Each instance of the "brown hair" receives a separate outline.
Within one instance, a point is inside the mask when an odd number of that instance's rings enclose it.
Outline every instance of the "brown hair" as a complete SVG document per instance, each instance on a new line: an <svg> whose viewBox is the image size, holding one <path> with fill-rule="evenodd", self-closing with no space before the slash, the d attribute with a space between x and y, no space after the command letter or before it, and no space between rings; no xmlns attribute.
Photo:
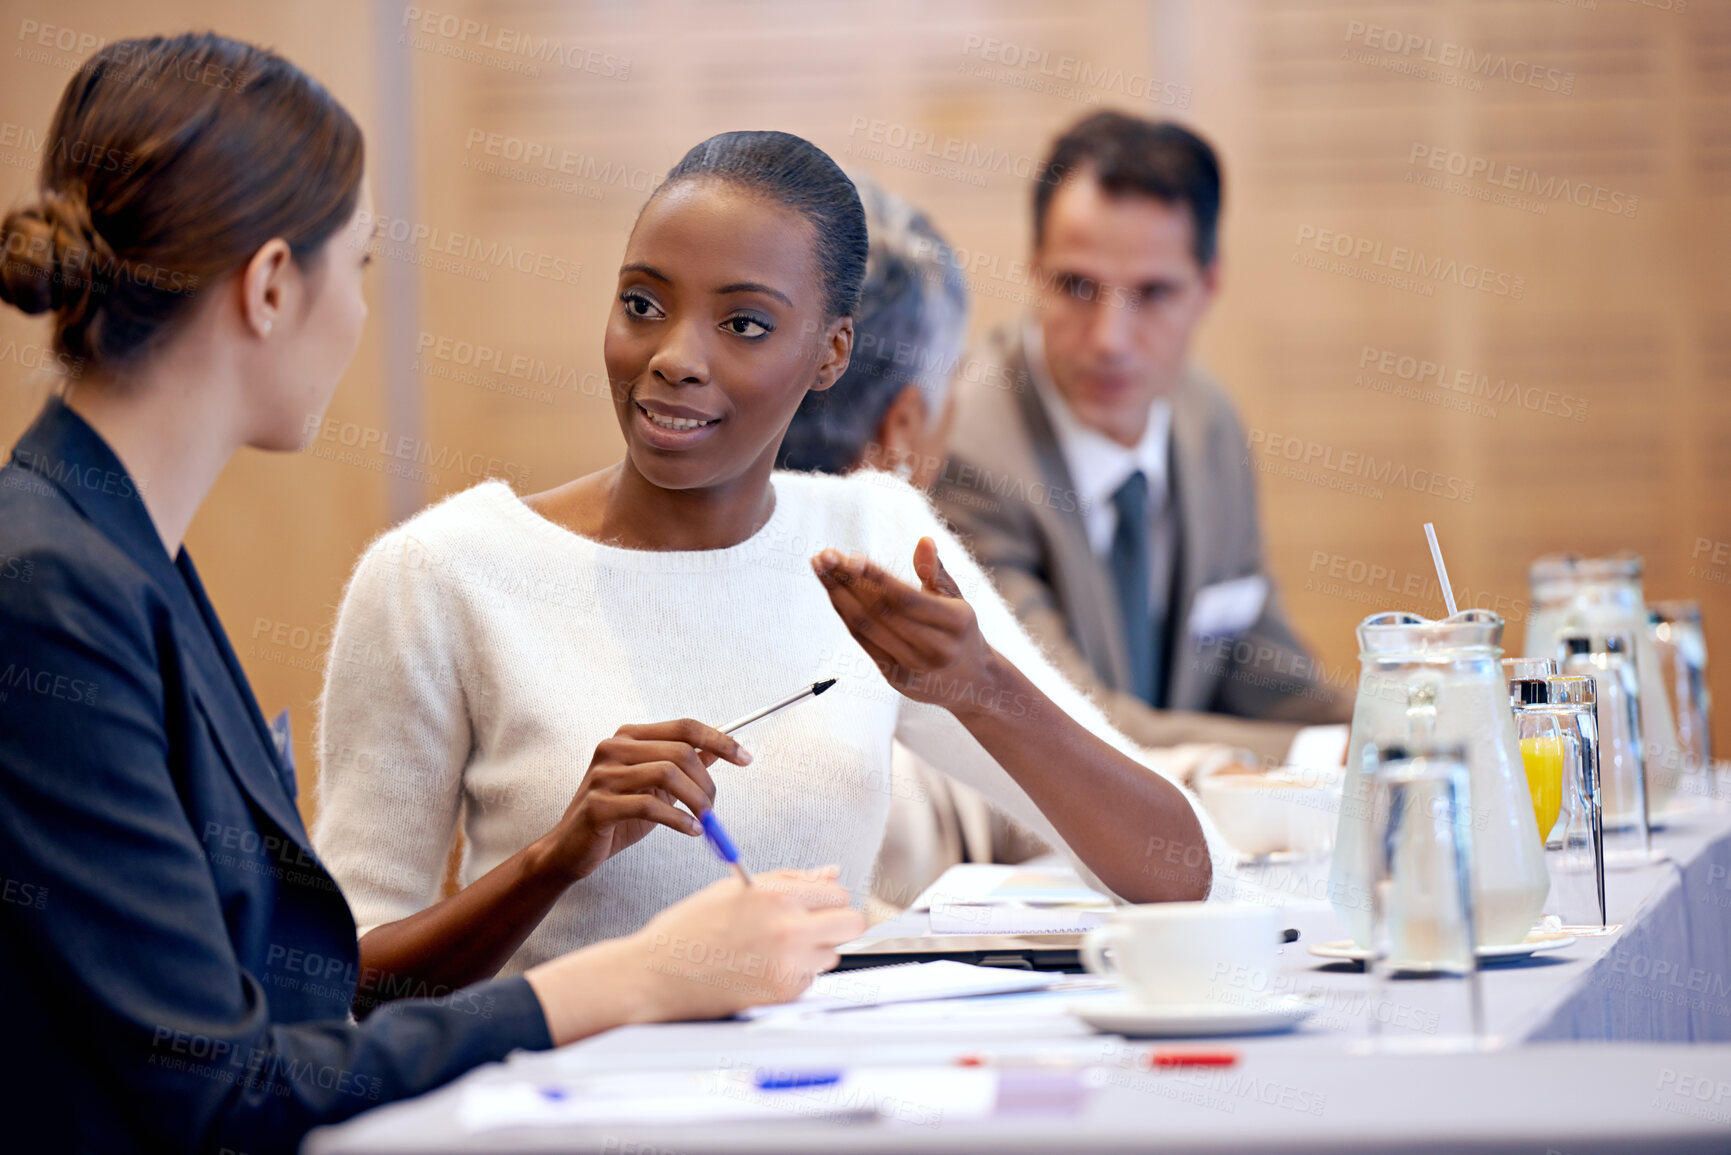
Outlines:
<svg viewBox="0 0 1731 1155"><path fill-rule="evenodd" d="M351 116L324 88L279 55L244 43L207 33L117 41L96 52L70 81L57 107L43 153L38 203L12 211L0 223L0 298L29 314L54 312L54 345L62 355L112 367L136 360L168 333L202 287L237 270L269 239L281 237L302 264L316 259L325 241L352 217L358 195L364 160L362 135Z"/></svg>

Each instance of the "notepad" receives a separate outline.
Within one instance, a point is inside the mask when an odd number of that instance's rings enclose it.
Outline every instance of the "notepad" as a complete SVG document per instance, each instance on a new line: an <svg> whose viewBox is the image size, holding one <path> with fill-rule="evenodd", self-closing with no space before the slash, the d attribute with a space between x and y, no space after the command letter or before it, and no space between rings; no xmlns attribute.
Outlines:
<svg viewBox="0 0 1731 1155"><path fill-rule="evenodd" d="M961 998L1043 989L1069 977L1064 974L979 966L948 960L856 969L823 975L795 1002L746 1009L741 1017L759 1019L782 1015L822 1014L887 1004Z"/></svg>
<svg viewBox="0 0 1731 1155"><path fill-rule="evenodd" d="M1014 903L1035 906L1072 906L1110 908L1113 902L1110 897L1086 885L1074 871L1062 868L1039 869L1027 867L986 864L959 864L951 867L916 898L908 909L916 911L925 910L935 905Z"/></svg>
<svg viewBox="0 0 1731 1155"><path fill-rule="evenodd" d="M951 903L935 903L929 911L929 930L931 934L1004 935L1082 933L1103 925L1109 916L1109 911L1066 907L1039 907L1016 904L984 903L971 904Z"/></svg>

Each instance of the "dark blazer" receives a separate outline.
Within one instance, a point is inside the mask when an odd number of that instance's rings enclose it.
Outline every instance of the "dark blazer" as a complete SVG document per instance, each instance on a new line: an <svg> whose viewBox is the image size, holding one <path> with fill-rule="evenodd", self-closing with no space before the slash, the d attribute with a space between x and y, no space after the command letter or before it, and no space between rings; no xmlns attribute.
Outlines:
<svg viewBox="0 0 1731 1155"><path fill-rule="evenodd" d="M70 409L52 400L0 471L0 989L5 1001L5 1129L15 1150L292 1152L308 1128L438 1086L479 1063L550 1044L540 1004L520 976L449 992L418 992L358 970L357 933L348 905L313 850L294 802L295 785L186 551L170 561L130 476L102 439ZM381 996L427 993L438 997L392 1002L357 1025L349 1014L358 983Z"/></svg>
<svg viewBox="0 0 1731 1155"><path fill-rule="evenodd" d="M1145 745L1217 740L1278 758L1298 726L1255 724L1241 719L1279 720L1288 723L1346 721L1348 704L1324 679L1287 621L1262 557L1254 476L1243 431L1228 397L1203 375L1189 371L1172 396L1170 479L1177 516L1177 559L1168 618L1173 629L1165 681L1170 709L1156 710L1130 692L1130 671L1122 617L1107 564L1089 546L1085 518L1055 433L1030 374L1019 321L994 332L972 363L990 369L960 380L951 456L932 495L940 510L967 541L1024 624L1064 671L1099 700L1117 727ZM1234 638L1201 639L1188 636L1185 627L1198 592L1214 583L1255 575L1267 581L1268 594L1258 618Z"/></svg>

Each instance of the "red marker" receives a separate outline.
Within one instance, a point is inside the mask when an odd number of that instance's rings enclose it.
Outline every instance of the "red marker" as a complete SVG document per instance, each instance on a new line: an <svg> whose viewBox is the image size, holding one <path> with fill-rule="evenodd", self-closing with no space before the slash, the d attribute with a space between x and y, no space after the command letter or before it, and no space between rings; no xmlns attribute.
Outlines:
<svg viewBox="0 0 1731 1155"><path fill-rule="evenodd" d="M1236 1051L1197 1051L1169 1052L1153 1052L1149 1058L1149 1067L1156 1069L1164 1069L1184 1067L1231 1067L1238 1061L1239 1055Z"/></svg>
<svg viewBox="0 0 1731 1155"><path fill-rule="evenodd" d="M1040 1053L995 1054L974 1052L958 1056L954 1064L963 1067L1047 1067L1071 1069L1097 1065L1111 1065L1099 1057L1062 1051L1051 1051ZM1151 1069L1169 1069L1187 1067L1204 1067L1217 1068L1235 1066L1240 1054L1233 1050L1199 1051L1152 1051L1141 1059L1141 1064Z"/></svg>

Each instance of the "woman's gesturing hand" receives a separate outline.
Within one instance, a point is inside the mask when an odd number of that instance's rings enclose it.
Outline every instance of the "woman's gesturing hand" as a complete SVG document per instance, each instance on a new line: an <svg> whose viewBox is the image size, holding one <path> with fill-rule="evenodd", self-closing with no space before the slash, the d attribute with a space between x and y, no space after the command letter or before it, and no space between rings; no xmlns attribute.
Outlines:
<svg viewBox="0 0 1731 1155"><path fill-rule="evenodd" d="M748 765L752 758L734 739L694 719L622 726L613 737L598 744L589 767L559 824L542 840L553 867L573 881L589 874L609 857L640 840L659 824L691 836L701 836L701 826L693 816L711 807L717 790L707 768L718 758L739 765Z"/></svg>
<svg viewBox="0 0 1731 1155"><path fill-rule="evenodd" d="M995 709L1003 663L979 629L975 614L942 564L934 541L926 536L917 543L913 558L920 589L905 583L869 559L825 548L811 562L844 624L894 688L910 698L959 711L969 707Z"/></svg>

